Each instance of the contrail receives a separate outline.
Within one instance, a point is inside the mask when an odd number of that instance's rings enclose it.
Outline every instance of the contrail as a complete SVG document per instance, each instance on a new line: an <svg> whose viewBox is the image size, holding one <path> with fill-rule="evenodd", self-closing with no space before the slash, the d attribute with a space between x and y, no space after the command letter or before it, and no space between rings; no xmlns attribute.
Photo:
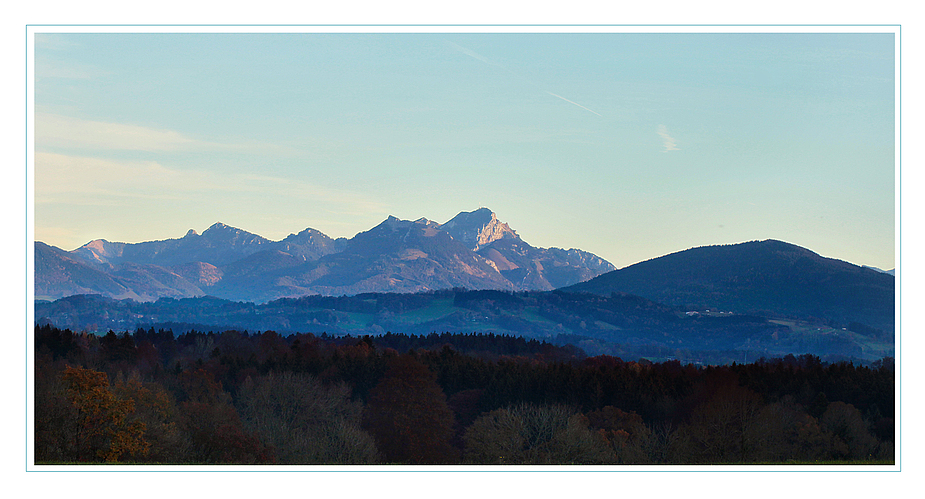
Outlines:
<svg viewBox="0 0 925 499"><path fill-rule="evenodd" d="M486 64L500 68L514 76L522 80L524 80L521 76L500 64L492 61L476 52L460 45L450 41L445 42L454 49L468 56L478 60ZM582 105L554 93L549 91L545 91L546 93L586 110L596 115L603 117L602 115ZM536 86L540 86L535 83L528 82Z"/></svg>
<svg viewBox="0 0 925 499"><path fill-rule="evenodd" d="M546 91L548 94L563 100L572 104L588 111L596 115L603 117L602 115L584 106L549 91Z"/></svg>
<svg viewBox="0 0 925 499"><path fill-rule="evenodd" d="M501 65L497 63L491 61L485 57L471 50L460 45L450 41L446 41L447 45L448 44L456 50L462 53L485 63L489 65L501 67Z"/></svg>

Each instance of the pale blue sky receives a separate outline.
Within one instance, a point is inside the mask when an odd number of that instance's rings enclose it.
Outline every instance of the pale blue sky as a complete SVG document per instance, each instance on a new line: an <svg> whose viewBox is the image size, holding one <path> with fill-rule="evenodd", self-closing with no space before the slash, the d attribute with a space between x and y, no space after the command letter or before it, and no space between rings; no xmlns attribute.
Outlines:
<svg viewBox="0 0 925 499"><path fill-rule="evenodd" d="M127 242L182 237L189 228L200 231L219 221L277 240L310 226L334 237L351 237L388 217L447 221L457 213L487 205L532 245L585 248L621 267L690 247L773 238L804 246L823 255L887 269L894 267L894 34L882 34L497 34L493 33L365 34L53 34L35 35L35 239L69 250L96 238Z"/></svg>

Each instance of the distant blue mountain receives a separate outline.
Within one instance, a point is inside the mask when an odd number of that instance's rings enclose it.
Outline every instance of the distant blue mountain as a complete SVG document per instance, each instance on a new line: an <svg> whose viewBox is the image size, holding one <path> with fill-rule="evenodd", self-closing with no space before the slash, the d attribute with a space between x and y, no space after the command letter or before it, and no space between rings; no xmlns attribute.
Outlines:
<svg viewBox="0 0 925 499"><path fill-rule="evenodd" d="M607 296L613 293L631 293L657 302L680 307L693 311L712 310L730 311L741 314L756 313L760 315L820 320L843 324L854 321L892 332L895 322L895 279L891 275L838 260L823 257L805 248L775 240L766 240L729 245L699 247L659 257L604 274L585 282L563 288L568 291L593 293Z"/></svg>
<svg viewBox="0 0 925 499"><path fill-rule="evenodd" d="M864 267L879 272L884 273L895 276L895 269L887 270L883 270L879 268L871 266L866 266L866 265L862 267Z"/></svg>

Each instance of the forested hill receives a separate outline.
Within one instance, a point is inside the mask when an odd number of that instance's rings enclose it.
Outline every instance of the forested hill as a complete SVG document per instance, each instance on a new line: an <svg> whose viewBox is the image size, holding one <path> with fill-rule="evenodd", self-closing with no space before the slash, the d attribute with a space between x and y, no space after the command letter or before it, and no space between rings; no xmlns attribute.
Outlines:
<svg viewBox="0 0 925 499"><path fill-rule="evenodd" d="M895 278L891 275L819 255L805 248L775 240L764 240L731 245L698 247L638 263L562 289L574 292L589 292L607 296L613 292L632 293L658 302L693 310L722 310L736 313L821 320L842 323L858 322L892 332L895 325Z"/></svg>
<svg viewBox="0 0 925 499"><path fill-rule="evenodd" d="M718 364L755 358L808 353L829 359L854 359L870 361L894 354L892 333L861 323L827 323L718 312L686 314L679 309L628 294L595 295L590 293L474 291L458 289L414 294L373 293L341 297L315 296L280 299L264 304L231 301L211 297L180 299L161 299L153 303L111 299L96 295L79 295L35 304L35 321L77 331L131 331L137 328L169 328L176 331L273 330L282 334L301 333L380 336L389 333L425 336L435 333L477 333L516 336L559 344L573 344L592 355L604 354Z"/></svg>

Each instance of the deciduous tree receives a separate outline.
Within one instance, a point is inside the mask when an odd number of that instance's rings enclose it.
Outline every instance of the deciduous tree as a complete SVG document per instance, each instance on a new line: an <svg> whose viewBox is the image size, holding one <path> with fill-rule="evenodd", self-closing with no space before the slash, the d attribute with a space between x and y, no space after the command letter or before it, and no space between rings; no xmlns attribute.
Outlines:
<svg viewBox="0 0 925 499"><path fill-rule="evenodd" d="M450 444L453 433L453 416L441 387L436 383L434 374L423 364L411 355L402 355L393 359L385 377L370 391L369 399L363 414L363 427L372 434L385 462L416 464L451 463L456 460L455 451Z"/></svg>
<svg viewBox="0 0 925 499"><path fill-rule="evenodd" d="M182 427L190 442L189 461L200 463L233 464L250 464L269 463L275 460L271 449L262 442L257 435L244 429L238 413L232 403L230 395L222 389L221 385L210 372L198 368L181 373L180 380L181 387L187 398L180 406Z"/></svg>
<svg viewBox="0 0 925 499"><path fill-rule="evenodd" d="M82 368L66 367L62 375L67 387L67 398L75 409L77 422L75 434L72 436L77 459L82 460L102 459L114 463L124 454L145 455L150 444L144 439L145 426L141 421L127 421L127 416L134 411L134 402L131 398L123 399L119 398L110 390L108 378L105 373Z"/></svg>
<svg viewBox="0 0 925 499"><path fill-rule="evenodd" d="M870 434L862 415L853 405L837 401L829 404L821 419L822 427L833 435L835 455L840 458L867 459L871 458L876 451L878 441Z"/></svg>
<svg viewBox="0 0 925 499"><path fill-rule="evenodd" d="M648 458L645 447L651 433L649 429L643 422L642 418L634 412L626 412L612 406L606 406L601 409L592 412L587 415L591 428L595 430L601 435L614 451L616 463L621 464L642 464L648 462Z"/></svg>
<svg viewBox="0 0 925 499"><path fill-rule="evenodd" d="M587 418L561 405L518 404L513 406L495 410L480 416L468 429L464 438L466 443L465 461L474 464L601 464L614 462L614 456L603 438L589 429Z"/></svg>
<svg viewBox="0 0 925 499"><path fill-rule="evenodd" d="M734 384L726 384L718 388L708 401L695 409L688 429L696 454L692 457L698 461L714 463L752 461L756 459L762 428L760 424L759 413L762 406L760 396L749 390Z"/></svg>
<svg viewBox="0 0 925 499"><path fill-rule="evenodd" d="M350 388L342 382L327 386L311 375L286 372L269 374L246 380L239 391L236 404L246 429L255 432L263 441L274 448L278 462L285 464L374 464L377 459L377 450L373 438L360 428L361 404L350 400Z"/></svg>
<svg viewBox="0 0 925 499"><path fill-rule="evenodd" d="M172 396L157 382L143 382L137 371L127 376L117 376L113 385L113 392L122 399L130 399L134 400L135 410L131 417L133 421L141 421L145 426L145 438L150 443L147 453L139 455L133 454L128 456L131 460L161 463L180 462L186 453L189 444L180 428L178 408Z"/></svg>

